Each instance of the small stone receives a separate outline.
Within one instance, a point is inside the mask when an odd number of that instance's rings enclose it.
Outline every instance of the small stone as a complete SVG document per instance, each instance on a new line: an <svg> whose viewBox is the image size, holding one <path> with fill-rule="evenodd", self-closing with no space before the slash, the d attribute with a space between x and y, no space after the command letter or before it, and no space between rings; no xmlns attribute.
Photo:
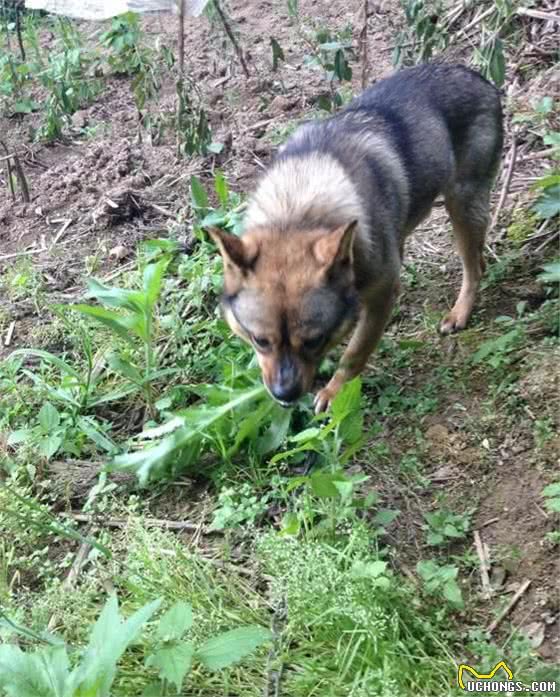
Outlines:
<svg viewBox="0 0 560 697"><path fill-rule="evenodd" d="M124 258L128 255L129 251L124 245L118 245L114 247L109 251L109 257L115 257L118 261Z"/></svg>

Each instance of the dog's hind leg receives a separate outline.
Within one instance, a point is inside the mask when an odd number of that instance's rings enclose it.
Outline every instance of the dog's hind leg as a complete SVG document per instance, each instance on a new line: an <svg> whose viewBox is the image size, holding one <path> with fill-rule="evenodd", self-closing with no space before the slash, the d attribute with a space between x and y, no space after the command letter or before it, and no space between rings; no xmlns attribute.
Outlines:
<svg viewBox="0 0 560 697"><path fill-rule="evenodd" d="M489 219L489 201L490 185L482 187L461 186L457 185L446 195L445 204L451 219L457 247L462 261L463 273L461 289L453 307L440 324L440 332L445 335L465 328L472 311L480 282L485 266L483 255L484 242Z"/></svg>
<svg viewBox="0 0 560 697"><path fill-rule="evenodd" d="M380 339L390 318L392 309L399 292L400 287L398 278L392 283L388 283L381 287L374 288L364 300L358 321L342 357L338 368L333 376L326 386L317 393L314 400L315 412L319 413L329 408L330 404L345 382L350 380L360 374Z"/></svg>

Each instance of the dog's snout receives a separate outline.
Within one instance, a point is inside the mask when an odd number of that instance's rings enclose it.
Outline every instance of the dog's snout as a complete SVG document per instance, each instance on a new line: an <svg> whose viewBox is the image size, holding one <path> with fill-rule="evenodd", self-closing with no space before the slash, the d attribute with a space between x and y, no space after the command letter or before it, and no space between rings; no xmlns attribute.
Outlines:
<svg viewBox="0 0 560 697"><path fill-rule="evenodd" d="M271 392L275 399L284 405L290 404L296 401L301 395L302 390L300 384L298 383L290 385L285 385L278 382L271 386Z"/></svg>
<svg viewBox="0 0 560 697"><path fill-rule="evenodd" d="M270 390L275 399L284 404L290 404L297 400L302 394L302 385L298 369L290 357L284 357L280 362L276 376L270 388Z"/></svg>

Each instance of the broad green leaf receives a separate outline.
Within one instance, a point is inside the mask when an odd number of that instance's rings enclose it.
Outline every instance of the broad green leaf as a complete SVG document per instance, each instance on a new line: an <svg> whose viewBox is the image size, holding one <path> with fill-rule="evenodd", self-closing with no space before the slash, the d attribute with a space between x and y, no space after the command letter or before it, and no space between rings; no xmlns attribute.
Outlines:
<svg viewBox="0 0 560 697"><path fill-rule="evenodd" d="M388 525L396 519L400 513L400 510L389 509L383 509L378 511L373 518L372 523L378 526L384 526Z"/></svg>
<svg viewBox="0 0 560 697"><path fill-rule="evenodd" d="M305 441L309 441L319 437L322 433L322 429L318 427L312 427L305 429L292 436L290 436L289 440L296 443Z"/></svg>
<svg viewBox="0 0 560 697"><path fill-rule="evenodd" d="M280 447L286 438L288 432L292 414L292 410L281 407L275 404L273 407L271 424L257 443L257 454L263 455L276 450Z"/></svg>
<svg viewBox="0 0 560 697"><path fill-rule="evenodd" d="M309 479L312 493L320 498L339 498L339 491L335 485L335 482L346 482L351 483L342 471L333 473L325 472L316 472L310 475Z"/></svg>
<svg viewBox="0 0 560 697"><path fill-rule="evenodd" d="M331 408L332 415L335 420L342 420L351 413L360 409L361 401L361 382L359 377L358 377L344 384L342 388L335 397L332 403Z"/></svg>
<svg viewBox="0 0 560 697"><path fill-rule="evenodd" d="M157 630L157 636L164 641L168 641L181 639L187 630L191 628L193 620L193 615L192 606L187 603L179 601L172 606L160 619Z"/></svg>
<svg viewBox="0 0 560 697"><path fill-rule="evenodd" d="M497 37L490 58L489 72L492 79L496 86L500 87L503 83L505 79L505 60L502 41Z"/></svg>
<svg viewBox="0 0 560 697"><path fill-rule="evenodd" d="M370 562L360 561L355 562L352 566L351 573L354 578L376 578L383 574L386 570L387 562L379 560Z"/></svg>
<svg viewBox="0 0 560 697"><path fill-rule="evenodd" d="M548 219L560 214L560 183L546 188L532 208L540 218Z"/></svg>
<svg viewBox="0 0 560 697"><path fill-rule="evenodd" d="M462 608L464 604L460 587L455 580L449 580L444 584L443 589L443 593L445 598L453 605L459 608Z"/></svg>
<svg viewBox="0 0 560 697"><path fill-rule="evenodd" d="M285 514L282 520L281 528L280 533L282 535L297 536L299 534L301 526L298 516L294 513L290 512Z"/></svg>
<svg viewBox="0 0 560 697"><path fill-rule="evenodd" d="M548 510L554 513L560 513L560 497L549 498L549 499L545 500L544 505Z"/></svg>
<svg viewBox="0 0 560 697"><path fill-rule="evenodd" d="M40 439L38 446L39 452L49 461L58 451L62 445L63 439L60 434L55 433Z"/></svg>
<svg viewBox="0 0 560 697"><path fill-rule="evenodd" d="M144 271L143 278L143 285L147 306L146 311L150 312L154 306L158 299L161 289L162 282L168 263L168 259L162 259L158 262L147 265Z"/></svg>
<svg viewBox="0 0 560 697"><path fill-rule="evenodd" d="M259 428L274 406L272 401L267 400L262 402L258 407L241 421L238 426L234 442L228 451L228 457L233 455L238 450L242 443L246 440L256 441Z"/></svg>
<svg viewBox="0 0 560 697"><path fill-rule="evenodd" d="M273 637L269 630L259 626L248 626L232 630L221 634L207 641L197 650L196 656L208 670L218 670L229 666L241 660L262 644Z"/></svg>
<svg viewBox="0 0 560 697"><path fill-rule="evenodd" d="M146 662L146 666L158 669L160 678L174 685L178 694L180 693L184 678L191 669L194 652L194 646L190 643L178 643L168 646L162 647L149 656Z"/></svg>
<svg viewBox="0 0 560 697"><path fill-rule="evenodd" d="M560 496L560 482L555 482L546 486L542 491L542 496L549 497L553 497Z"/></svg>
<svg viewBox="0 0 560 697"><path fill-rule="evenodd" d="M209 204L208 200L208 196L200 181L196 176L192 175L190 181L191 203L194 209L203 210L207 209Z"/></svg>
<svg viewBox="0 0 560 697"><path fill-rule="evenodd" d="M137 637L142 627L158 609L161 603L160 599L154 601L143 607L123 622L120 615L116 595L112 595L108 600L91 632L89 642L80 663L73 671L71 677L71 684L76 692L75 697L95 697L99 695L108 696L116 674L116 664L126 649Z"/></svg>
<svg viewBox="0 0 560 697"><path fill-rule="evenodd" d="M60 415L54 406L50 403L46 402L39 411L38 420L43 432L48 433L59 426L60 422Z"/></svg>
<svg viewBox="0 0 560 697"><path fill-rule="evenodd" d="M7 697L65 697L70 694L67 689L68 685L69 663L67 652L64 646L43 648L34 652L24 652L18 647L10 645L0 645L0 686L6 693Z"/></svg>
<svg viewBox="0 0 560 697"><path fill-rule="evenodd" d="M536 279L544 283L560 283L560 261L556 261L543 266L544 273L541 273Z"/></svg>
<svg viewBox="0 0 560 697"><path fill-rule="evenodd" d="M8 437L7 444L11 446L30 441L32 441L35 435L35 431L32 429L17 429L19 430L12 431Z"/></svg>
<svg viewBox="0 0 560 697"><path fill-rule="evenodd" d="M214 187L220 204L222 208L226 208L228 204L229 190L227 182L224 175L222 171L217 171L215 175L214 182Z"/></svg>

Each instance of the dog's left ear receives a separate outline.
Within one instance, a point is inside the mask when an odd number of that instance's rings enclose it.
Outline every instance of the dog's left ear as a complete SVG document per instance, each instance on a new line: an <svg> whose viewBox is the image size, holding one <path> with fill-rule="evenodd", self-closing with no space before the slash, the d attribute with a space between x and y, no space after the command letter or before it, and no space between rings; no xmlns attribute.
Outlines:
<svg viewBox="0 0 560 697"><path fill-rule="evenodd" d="M218 228L210 228L206 231L219 248L226 267L232 266L242 271L246 271L253 267L258 255L258 247L254 240L246 240L233 234L227 232Z"/></svg>
<svg viewBox="0 0 560 697"><path fill-rule="evenodd" d="M342 226L331 232L320 237L318 241L314 244L313 251L316 259L321 265L329 268L337 264L343 264L352 262L353 246L357 224L356 219L347 225Z"/></svg>

